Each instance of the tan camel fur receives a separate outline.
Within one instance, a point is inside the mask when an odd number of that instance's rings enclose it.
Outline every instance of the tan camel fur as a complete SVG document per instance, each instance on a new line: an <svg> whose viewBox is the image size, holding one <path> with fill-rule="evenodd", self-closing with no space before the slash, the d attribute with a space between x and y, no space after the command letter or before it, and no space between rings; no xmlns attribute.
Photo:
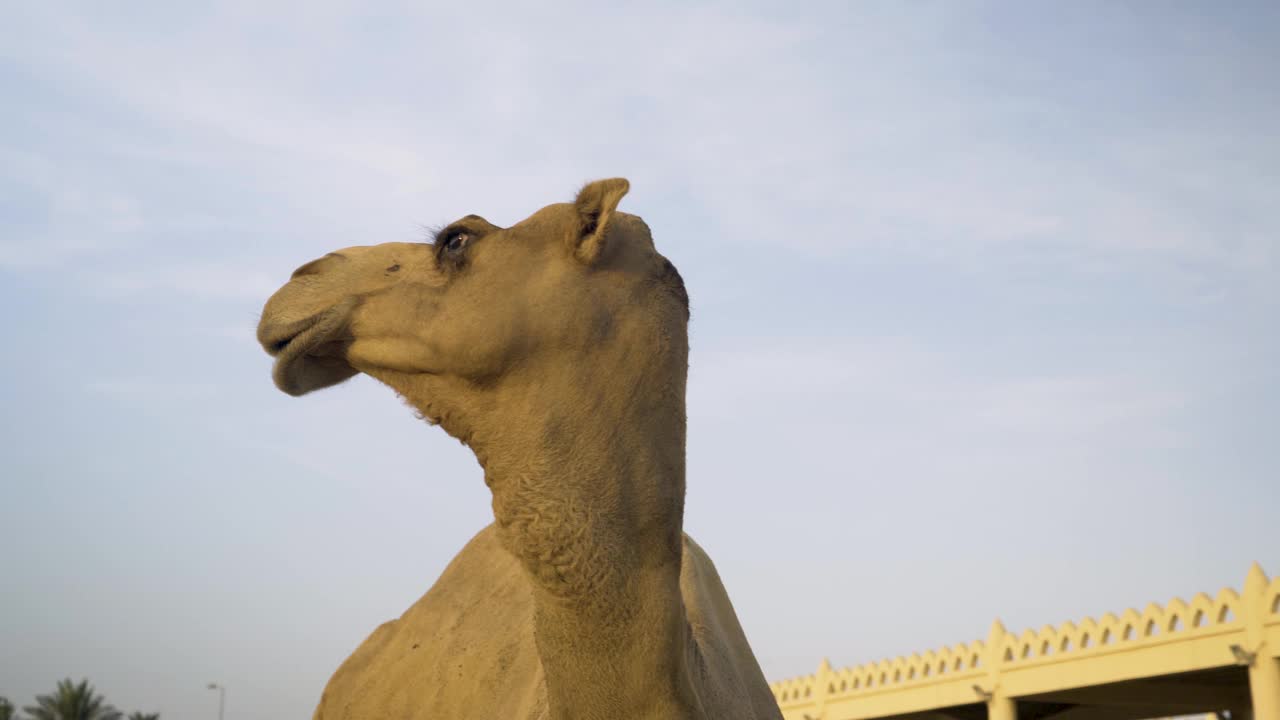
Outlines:
<svg viewBox="0 0 1280 720"><path fill-rule="evenodd" d="M639 217L615 211L630 184L615 178L587 184L572 203L551 205L507 229L470 214L440 231L432 244L396 243L343 249L302 266L266 304L257 337L275 361L274 382L286 393L300 396L363 372L390 386L423 415L474 450L491 493L495 522L471 540L422 599L401 617L378 628L331 678L313 718L320 720L691 718L750 720L781 717L710 558L682 531L685 464L688 299L676 269L655 250L648 227Z"/></svg>

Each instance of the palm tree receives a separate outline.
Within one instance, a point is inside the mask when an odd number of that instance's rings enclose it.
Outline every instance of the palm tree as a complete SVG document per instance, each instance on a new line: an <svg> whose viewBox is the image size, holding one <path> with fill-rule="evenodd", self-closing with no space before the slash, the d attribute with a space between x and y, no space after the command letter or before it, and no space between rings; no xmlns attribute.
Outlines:
<svg viewBox="0 0 1280 720"><path fill-rule="evenodd" d="M69 678L59 682L56 690L53 694L36 696L36 705L23 708L35 720L122 720L122 714L110 705L105 703L103 696L95 694L94 689L85 678L77 686Z"/></svg>
<svg viewBox="0 0 1280 720"><path fill-rule="evenodd" d="M128 720L159 720L160 716L158 713L143 713L139 711L135 711L128 716Z"/></svg>
<svg viewBox="0 0 1280 720"><path fill-rule="evenodd" d="M0 720L14 720L15 716L15 709L11 702L6 698L0 696Z"/></svg>

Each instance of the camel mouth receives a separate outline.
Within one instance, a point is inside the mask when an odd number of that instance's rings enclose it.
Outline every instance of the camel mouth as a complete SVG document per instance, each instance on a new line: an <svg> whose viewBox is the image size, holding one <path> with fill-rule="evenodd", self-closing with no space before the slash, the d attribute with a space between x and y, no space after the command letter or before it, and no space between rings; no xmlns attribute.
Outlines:
<svg viewBox="0 0 1280 720"><path fill-rule="evenodd" d="M272 357L277 357L311 328L320 322L322 313L279 327L271 327L265 324L257 335L257 339L266 353Z"/></svg>
<svg viewBox="0 0 1280 720"><path fill-rule="evenodd" d="M289 395L298 396L342 382L357 373L343 358L346 341L345 335L349 307L338 306L305 319L278 327L265 324L259 334L259 340L265 351L275 359L272 373L274 382L279 389Z"/></svg>
<svg viewBox="0 0 1280 720"><path fill-rule="evenodd" d="M274 358L280 356L291 344L319 322L318 316L314 316L298 323L291 324L285 329L260 337L260 342L267 354Z"/></svg>

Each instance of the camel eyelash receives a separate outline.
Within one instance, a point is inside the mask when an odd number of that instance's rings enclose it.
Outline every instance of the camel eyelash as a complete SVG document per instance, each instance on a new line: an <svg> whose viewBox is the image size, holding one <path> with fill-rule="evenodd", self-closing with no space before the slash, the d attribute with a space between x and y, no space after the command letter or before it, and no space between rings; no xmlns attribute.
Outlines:
<svg viewBox="0 0 1280 720"><path fill-rule="evenodd" d="M434 253L438 266L455 272L461 269L466 263L466 246L457 252L450 252L448 248L450 241L461 235L467 235L469 240L467 247L476 239L476 233L469 228L457 225L448 227L434 234Z"/></svg>
<svg viewBox="0 0 1280 720"><path fill-rule="evenodd" d="M467 226L461 225L450 225L433 233L433 243L437 245L442 245L455 235L462 234L467 234L473 239L478 237L479 233Z"/></svg>
<svg viewBox="0 0 1280 720"><path fill-rule="evenodd" d="M435 229L430 231L431 240L433 245L440 245L442 240L446 239L451 233L456 232L459 228L456 226L450 225Z"/></svg>

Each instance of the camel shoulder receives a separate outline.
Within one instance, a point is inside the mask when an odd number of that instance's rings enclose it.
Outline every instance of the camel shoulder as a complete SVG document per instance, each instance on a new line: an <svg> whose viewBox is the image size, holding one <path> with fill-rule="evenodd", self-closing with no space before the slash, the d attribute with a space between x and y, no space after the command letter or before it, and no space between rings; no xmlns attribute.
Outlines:
<svg viewBox="0 0 1280 720"><path fill-rule="evenodd" d="M532 601L529 587L515 559L501 549L492 525L478 533L447 566L433 586L399 618L380 625L330 678L313 720L363 720L369 718L507 717L536 718L546 713L542 674L532 631Z"/></svg>
<svg viewBox="0 0 1280 720"><path fill-rule="evenodd" d="M690 630L699 654L696 663L704 678L702 689L707 707L734 707L745 701L747 707L739 707L739 717L753 717L761 720L781 718L774 698L768 687L767 681L754 655L719 574L708 553L686 533L684 541L681 583Z"/></svg>

